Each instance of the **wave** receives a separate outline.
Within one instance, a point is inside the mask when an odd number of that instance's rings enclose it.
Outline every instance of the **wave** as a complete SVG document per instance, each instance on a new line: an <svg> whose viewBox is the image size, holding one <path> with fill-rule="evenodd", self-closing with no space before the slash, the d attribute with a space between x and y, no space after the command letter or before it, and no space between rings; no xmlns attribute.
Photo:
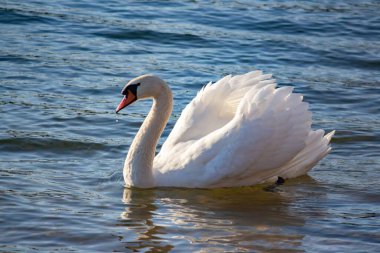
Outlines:
<svg viewBox="0 0 380 253"><path fill-rule="evenodd" d="M92 142L72 140L66 140L51 138L35 138L27 137L25 138L10 138L0 139L0 151L15 152L32 152L41 151L56 152L61 151L70 152L83 150L86 151L94 151L103 150L108 146L105 144Z"/></svg>

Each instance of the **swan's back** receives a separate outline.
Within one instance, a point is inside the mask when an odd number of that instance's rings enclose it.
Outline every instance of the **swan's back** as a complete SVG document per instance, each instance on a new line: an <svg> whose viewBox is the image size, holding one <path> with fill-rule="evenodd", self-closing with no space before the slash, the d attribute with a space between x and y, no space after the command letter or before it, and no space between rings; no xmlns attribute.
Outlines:
<svg viewBox="0 0 380 253"><path fill-rule="evenodd" d="M316 132L311 130L311 114L308 110L308 104L302 101L303 96L292 92L294 88L288 87L276 88L275 80L259 71L254 71L244 75L234 76L227 76L215 83L206 85L185 108L154 162L154 171L157 185L164 186L203 187L227 187L251 185L274 179L280 176L285 177L293 177L305 173L316 163L326 155L330 149L329 142L332 134L324 137L320 130Z"/></svg>

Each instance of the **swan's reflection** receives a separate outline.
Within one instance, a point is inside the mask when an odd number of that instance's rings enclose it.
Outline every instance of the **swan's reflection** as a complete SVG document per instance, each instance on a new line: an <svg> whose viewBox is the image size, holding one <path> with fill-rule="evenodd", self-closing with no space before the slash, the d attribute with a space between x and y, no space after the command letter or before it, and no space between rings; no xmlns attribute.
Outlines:
<svg viewBox="0 0 380 253"><path fill-rule="evenodd" d="M292 212L292 195L282 191L268 192L264 191L262 187L252 187L232 189L203 190L197 189L152 189L148 190L134 189L124 189L123 200L126 206L125 210L121 215L124 226L133 231L137 236L134 240L123 239L128 249L137 251L149 249L153 252L166 252L174 248L191 252L206 248L210 251L253 251L269 249L295 249L302 252L301 246L303 235L295 232L295 228L304 226L305 222L303 217Z"/></svg>

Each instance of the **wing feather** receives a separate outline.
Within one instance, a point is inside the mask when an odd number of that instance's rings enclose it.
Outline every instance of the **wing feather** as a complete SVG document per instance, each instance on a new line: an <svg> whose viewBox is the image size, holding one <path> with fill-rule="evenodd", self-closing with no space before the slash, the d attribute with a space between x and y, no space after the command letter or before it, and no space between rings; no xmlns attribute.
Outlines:
<svg viewBox="0 0 380 253"><path fill-rule="evenodd" d="M268 80L272 75L263 75L261 71L253 71L246 74L232 77L232 75L225 76L214 84L210 82L201 89L193 100L185 107L166 141L162 147L163 151L179 143L199 139L221 127L222 127L234 117L236 110L245 94L253 88L256 84L261 86L274 83L274 80Z"/></svg>
<svg viewBox="0 0 380 253"><path fill-rule="evenodd" d="M271 79L271 75L263 75L261 71L254 71L244 75L232 76L226 76L214 84L208 83L185 108L158 155L155 159L157 179L161 185L195 187L221 187L251 185L269 180L273 176L298 174L289 170L291 166L298 165L298 173L304 169L300 164L307 166L328 153L329 149L329 138L323 137L319 131L311 131L311 114L308 110L308 104L304 102L301 94L292 93L293 87L286 87L276 88L275 80ZM309 159L306 155L313 151L320 152ZM302 162L308 159L308 165Z"/></svg>

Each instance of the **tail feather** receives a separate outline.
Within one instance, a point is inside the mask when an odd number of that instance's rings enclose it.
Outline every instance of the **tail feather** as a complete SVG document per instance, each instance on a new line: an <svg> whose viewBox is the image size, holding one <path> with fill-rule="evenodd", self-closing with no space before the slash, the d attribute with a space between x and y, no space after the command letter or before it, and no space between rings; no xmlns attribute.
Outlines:
<svg viewBox="0 0 380 253"><path fill-rule="evenodd" d="M300 153L284 166L279 170L280 172L278 176L285 178L291 178L303 175L307 173L317 162L323 158L330 152L331 148L329 144L335 132L335 130L323 136L324 132L323 130L318 130L310 132L310 133L306 142L306 146Z"/></svg>

